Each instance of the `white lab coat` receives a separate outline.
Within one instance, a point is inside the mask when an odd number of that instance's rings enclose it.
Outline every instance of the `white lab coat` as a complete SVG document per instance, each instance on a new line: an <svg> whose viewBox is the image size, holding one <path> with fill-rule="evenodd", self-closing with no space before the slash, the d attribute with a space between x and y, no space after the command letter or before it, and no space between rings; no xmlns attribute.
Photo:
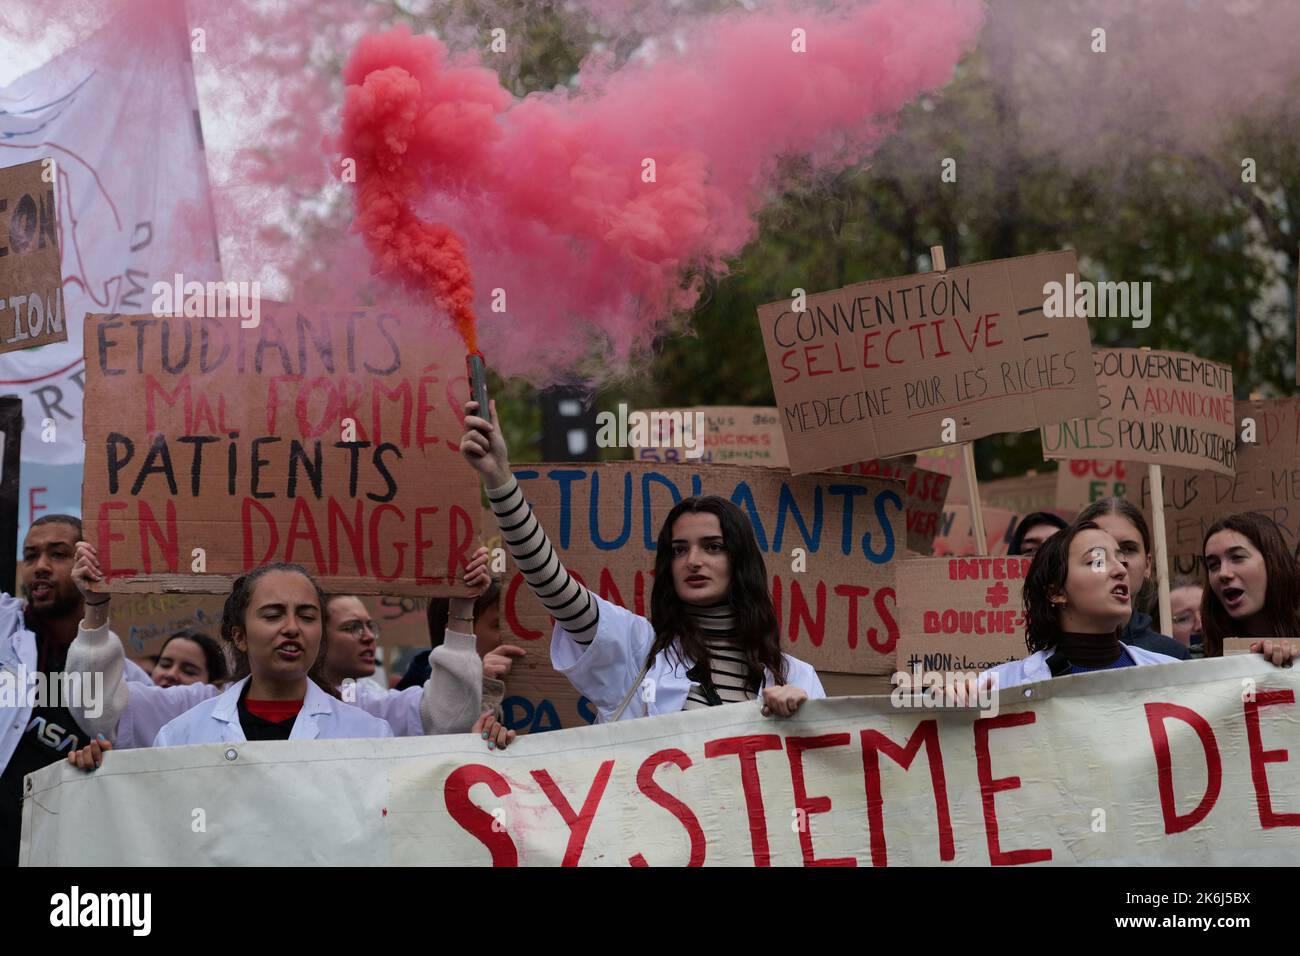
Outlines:
<svg viewBox="0 0 1300 956"><path fill-rule="evenodd" d="M13 708L0 708L0 769L7 765L30 721L31 714L26 687L20 681L35 673L38 662L37 640L34 632L27 628L24 617L25 602L7 593L0 592L0 671L9 671L17 693ZM128 661L123 674L124 681L142 686L153 682L141 667ZM68 673L76 670L70 659L65 669ZM116 641L116 636L109 630L108 634Z"/></svg>
<svg viewBox="0 0 1300 956"><path fill-rule="evenodd" d="M289 740L393 737L393 730L386 721L335 699L308 679L307 692L302 707L294 722ZM251 678L247 677L231 685L217 696L203 702L163 726L153 741L154 747L223 742L246 742L238 712L238 700L245 686Z"/></svg>
<svg viewBox="0 0 1300 956"><path fill-rule="evenodd" d="M103 733L119 749L150 746L162 727L199 704L222 693L221 688L205 683L159 687L150 680L138 683L132 679L121 642L104 625L88 630L83 624L68 651L68 669L104 675L105 704L95 719L73 708L74 716L89 734ZM475 635L448 631L444 646L434 650L432 675L424 687L397 691L384 689L368 681L355 682L355 706L387 721L398 736L468 732L481 710L482 666L474 647Z"/></svg>
<svg viewBox="0 0 1300 956"><path fill-rule="evenodd" d="M650 620L592 594L599 606L599 618L594 639L586 646L577 643L570 633L557 624L554 628L551 643L551 665L566 677L578 692L589 699L597 710L598 722L606 722L621 703L640 672L654 639L654 631ZM625 719L679 712L683 707L694 682L686 675L695 663L680 653L680 647L675 647L670 654L663 651L657 654L643 681L644 690L638 689L619 719ZM806 691L810 699L824 698L826 694L813 667L787 654L782 654L787 664L788 683ZM776 685L772 672L766 670L762 690Z"/></svg>
<svg viewBox="0 0 1300 956"><path fill-rule="evenodd" d="M1004 689L1049 679L1053 677L1047 665L1047 660L1053 650L1037 651L1025 659L1009 662L982 672L978 680L979 685L983 687L986 680L992 680L998 688ZM1176 658L1120 643L1137 666L1172 663L1178 663Z"/></svg>

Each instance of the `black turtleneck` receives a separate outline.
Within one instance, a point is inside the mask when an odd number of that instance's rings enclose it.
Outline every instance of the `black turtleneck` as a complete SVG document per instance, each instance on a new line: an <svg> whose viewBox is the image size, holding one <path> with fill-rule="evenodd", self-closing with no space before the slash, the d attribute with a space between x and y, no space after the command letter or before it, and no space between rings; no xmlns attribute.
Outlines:
<svg viewBox="0 0 1300 956"><path fill-rule="evenodd" d="M1093 634L1062 631L1054 652L1064 655L1073 666L1090 669L1104 668L1115 663L1121 656L1122 648L1116 632Z"/></svg>

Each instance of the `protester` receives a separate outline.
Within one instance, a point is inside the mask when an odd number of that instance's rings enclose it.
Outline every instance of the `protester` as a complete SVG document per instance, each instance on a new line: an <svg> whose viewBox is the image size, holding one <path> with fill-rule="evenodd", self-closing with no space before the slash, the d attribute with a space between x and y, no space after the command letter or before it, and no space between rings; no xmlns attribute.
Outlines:
<svg viewBox="0 0 1300 956"><path fill-rule="evenodd" d="M1199 582L1188 576L1178 576L1171 581L1170 592L1173 638L1188 647L1193 659L1204 657L1200 611L1204 589Z"/></svg>
<svg viewBox="0 0 1300 956"><path fill-rule="evenodd" d="M78 672L67 665L67 655L83 613L83 596L71 579L75 548L82 532L81 520L71 515L53 514L36 519L31 525L24 540L18 576L27 603L0 592L0 670L7 672L15 687L20 689L13 706L0 713L0 836L0 864L16 865L19 854L23 777L63 758L64 754L86 744L91 736L64 702L50 693L34 699L28 692L29 687L69 686L59 675ZM135 684L152 684L149 675L132 662L124 661L124 679ZM103 703L92 681L81 681L78 693L95 695L92 708Z"/></svg>
<svg viewBox="0 0 1300 956"><path fill-rule="evenodd" d="M465 404L467 432L461 440L462 453L482 478L504 539L531 589L556 620L551 643L552 665L592 702L603 722L761 698L763 713L788 717L807 699L826 696L813 667L780 651L778 622L768 589L766 570L749 522L733 504L716 496L686 498L671 510L659 534L649 620L609 602L579 584L563 566L510 472L505 443L492 405L490 422L476 415L477 402Z"/></svg>
<svg viewBox="0 0 1300 956"><path fill-rule="evenodd" d="M444 642L450 620L467 625L476 637L476 646L483 662L483 693L482 706L484 713L493 715L498 725L505 720L501 708L505 693L505 682L515 659L526 656L524 649L513 645L500 645L499 608L500 587L494 579L485 592L475 599L459 598L434 598L429 601L426 613L431 647L436 648ZM416 686L426 680L429 672L428 662L431 651L421 651L411 662L397 688ZM489 741L490 749L496 749L497 742Z"/></svg>
<svg viewBox="0 0 1300 956"><path fill-rule="evenodd" d="M1201 612L1206 657L1221 657L1225 637L1262 638L1250 648L1281 666L1290 666L1297 653L1296 641L1279 639L1300 637L1300 563L1287 547L1279 528L1270 518L1256 513L1238 513L1217 521L1206 530L1202 550L1208 585L1203 594Z"/></svg>
<svg viewBox="0 0 1300 956"><path fill-rule="evenodd" d="M226 681L228 669L224 653L216 641L206 634L186 629L172 634L161 649L150 675L154 684L161 687L198 683L220 685Z"/></svg>
<svg viewBox="0 0 1300 956"><path fill-rule="evenodd" d="M1140 608L1154 591L1156 583L1152 555L1152 536L1142 512L1129 501L1116 497L1108 497L1095 502L1081 512L1075 523L1093 521L1117 541L1127 561L1131 602L1131 615L1121 639L1127 645L1182 660L1191 659L1188 647L1153 629L1151 616Z"/></svg>
<svg viewBox="0 0 1300 956"><path fill-rule="evenodd" d="M486 591L476 599L454 598L432 598L428 603L426 614L431 649L442 645L450 620L469 625L476 638L476 649L483 661L485 680L503 681L510 671L514 659L527 655L521 647L500 644L499 585L494 579ZM411 661L398 685L398 689L418 684L427 678L429 651L421 651ZM486 695L483 706L487 707Z"/></svg>
<svg viewBox="0 0 1300 956"><path fill-rule="evenodd" d="M1028 556L1032 557L1048 538L1067 527L1068 523L1057 515L1047 512L1033 512L1024 517L1013 532L1008 551L1009 555Z"/></svg>
<svg viewBox="0 0 1300 956"><path fill-rule="evenodd" d="M434 673L429 662L432 651L425 653L421 678L388 690L368 679L374 675L378 628L360 596L337 594L326 597L326 624L329 647L324 672L331 686L342 689L344 699L388 720L397 736L416 736L426 733L421 711L425 690ZM427 724L453 732L468 730L482 734L482 714L496 710L503 696L504 684L495 674L498 669L494 655L491 678L487 659L477 666L477 676L482 686L474 714L458 711L455 705L468 706L468 696L445 686L446 680L434 681L427 704L431 711ZM480 660L476 644L482 642L471 629L453 630L444 628L437 643L439 661L454 654L457 666L468 674L474 669L468 662ZM451 599L457 604L457 621L470 619L467 611L498 589L487 571L488 549L480 547L469 563L465 582L482 593L477 597ZM502 731L500 744L503 748L513 737ZM499 746L495 738L491 742L492 750Z"/></svg>
<svg viewBox="0 0 1300 956"><path fill-rule="evenodd" d="M1124 643L1121 636L1132 615L1131 569L1122 544L1093 520L1081 520L1043 543L1029 566L1023 589L1028 657L995 667L981 674L978 683L1003 689L1059 676L1117 668L1176 662L1175 658ZM954 689L959 699L964 689L959 685Z"/></svg>
<svg viewBox="0 0 1300 956"><path fill-rule="evenodd" d="M69 658L79 670L103 672L106 690L102 715L88 716L81 723L89 732L109 739L118 749L151 745L164 725L209 699L226 701L221 712L230 717L232 701L221 690L205 683L170 687L123 685L120 676L124 653L120 642L107 631L108 595L103 595L103 602L87 609L87 616L69 650ZM371 716L386 720L401 735L468 732L481 716L482 665L473 649L473 635L460 635L439 649L430 679L423 687L400 693L376 688L356 694L356 706ZM239 642L249 645L243 618L250 596L247 590L273 568L272 591L302 591L301 578L315 587L314 580L296 565L261 567L240 579L243 590L231 591L222 624L222 638L232 646L237 663L232 676L237 680L250 671L237 665L240 657L248 660L248 650L239 648ZM309 658L302 640L280 642L296 645L287 658L277 652L267 663L283 671L292 662L301 669L305 659L313 681L337 699L339 692L324 674L329 643L318 616L314 627L319 634ZM84 541L77 544L77 566L82 588L101 578L95 549ZM476 588L487 583L487 552L482 549L465 571L466 584ZM328 705L308 685L292 684L306 690L317 709ZM255 618L258 635L267 630L262 617ZM279 621L287 621L282 599ZM270 714L282 711L271 706Z"/></svg>

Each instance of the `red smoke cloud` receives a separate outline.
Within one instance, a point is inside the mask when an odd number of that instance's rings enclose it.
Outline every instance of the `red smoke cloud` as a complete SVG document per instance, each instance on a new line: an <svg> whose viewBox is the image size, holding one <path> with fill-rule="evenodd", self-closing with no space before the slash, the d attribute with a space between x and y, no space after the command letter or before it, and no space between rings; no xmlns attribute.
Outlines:
<svg viewBox="0 0 1300 956"><path fill-rule="evenodd" d="M436 38L414 36L403 26L360 42L347 65L341 156L356 160L355 219L378 270L434 297L472 343L474 309L483 317L490 357L502 370L542 381L574 367L596 347L608 373L646 347L673 312L694 306L699 288L682 284L686 269L720 272L756 233L756 219L782 156L806 155L822 170L859 164L888 129L891 115L922 91L944 85L979 28L982 6L974 0L885 0L814 11L794 6L691 20L683 52L664 51L655 58L608 71L593 59L584 64L576 92L540 93L516 101L474 54L453 58ZM504 313L488 310L504 296ZM794 51L801 35L807 52Z"/></svg>

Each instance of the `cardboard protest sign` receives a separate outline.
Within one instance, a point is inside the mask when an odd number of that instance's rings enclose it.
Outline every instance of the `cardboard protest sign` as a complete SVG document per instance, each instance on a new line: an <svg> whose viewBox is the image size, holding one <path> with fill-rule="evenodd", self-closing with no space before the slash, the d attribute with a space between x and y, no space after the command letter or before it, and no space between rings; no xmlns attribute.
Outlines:
<svg viewBox="0 0 1300 956"><path fill-rule="evenodd" d="M918 554L930 554L933 550L935 537L939 534L945 505L952 487L950 478L945 474L915 467L913 463L914 456L901 456L897 458L877 460L842 466L838 470L844 473L897 479L905 483L907 491L907 549Z"/></svg>
<svg viewBox="0 0 1300 956"><path fill-rule="evenodd" d="M1239 402L1234 406L1239 417L1236 435L1249 437L1255 440L1237 443L1235 476L1182 469L1164 469L1162 476L1166 527L1171 573L1196 574L1203 566L1201 551L1205 530L1218 519L1237 512L1259 512L1276 522L1291 553L1300 555L1300 397ZM1150 478L1143 473L1139 481L1130 482L1126 494L1149 516L1151 512Z"/></svg>
<svg viewBox="0 0 1300 956"><path fill-rule="evenodd" d="M58 208L51 158L0 168L0 354L67 340L60 259Z"/></svg>
<svg viewBox="0 0 1300 956"><path fill-rule="evenodd" d="M965 474L962 448L961 444L949 444L920 451L915 456L916 467L948 475L951 479L947 502L950 505L970 503Z"/></svg>
<svg viewBox="0 0 1300 956"><path fill-rule="evenodd" d="M461 352L424 317L379 310L303 309L264 302L255 328L238 319L105 315L88 316L86 331L86 459L83 504L86 531L114 591L227 591L234 576L267 561L301 561L329 591L423 595L465 593L458 576L477 544L480 501L478 481L456 451L461 430L456 413L466 391Z"/></svg>
<svg viewBox="0 0 1300 956"><path fill-rule="evenodd" d="M602 597L646 616L649 612L657 538L665 517L677 501L689 495L718 494L736 503L748 518L765 559L784 650L817 668L843 673L884 674L892 672L896 637L894 568L905 542L905 488L897 481L825 473L796 477L774 469L614 462L515 466L522 490L567 569ZM534 731L577 726L595 719L595 712L550 665L551 618L513 566L503 587L502 641L526 648L528 656L516 664L507 683L506 723L514 729Z"/></svg>
<svg viewBox="0 0 1300 956"><path fill-rule="evenodd" d="M1022 586L1031 561L1030 557L993 557L941 558L906 561L899 570L899 598L900 630L897 664L899 671L946 672L977 672L1025 656Z"/></svg>
<svg viewBox="0 0 1300 956"><path fill-rule="evenodd" d="M760 465L785 469L788 464L777 408L771 407L702 407L693 409L666 409L640 413L650 416L647 429L650 444L633 449L636 460L672 463L689 463L690 451L682 433L690 430L679 424L687 415L702 414L705 422L703 454L695 457L703 463ZM924 470L914 471L914 456L905 456L846 464L835 470L848 474L897 478L908 486L908 549L921 554L930 553L951 483L946 476Z"/></svg>
<svg viewBox="0 0 1300 956"><path fill-rule="evenodd" d="M946 440L945 426L951 419L958 443L1001 432L1018 431L1098 413L1087 319L1046 318L1044 287L1078 271L1075 252L1063 251L862 283L808 297L805 304L789 299L761 306L758 314L793 473L799 474L852 462L922 450Z"/></svg>
<svg viewBox="0 0 1300 956"><path fill-rule="evenodd" d="M471 735L242 743L231 761L229 743L113 751L92 775L61 760L36 772L24 808L19 863L28 866L191 866L238 862L243 865L768 866L1285 865L1300 855L1300 764L1295 701L1300 675L1249 657L1127 668L1053 680L999 695L996 709L941 709L909 695L807 701L791 719L764 718L751 702L516 740L503 752L489 754ZM191 810L236 789L240 798L222 803L221 825L193 833ZM1256 694L1242 695L1244 680L1255 682Z"/></svg>
<svg viewBox="0 0 1300 956"><path fill-rule="evenodd" d="M1151 463L1232 474L1236 464L1231 367L1184 353L1135 349L1097 349L1092 358L1102 410L1097 415L1042 426L1041 437L1045 459L1098 459Z"/></svg>
<svg viewBox="0 0 1300 956"><path fill-rule="evenodd" d="M1257 638L1225 638L1223 641L1223 657L1232 656L1247 655L1251 653L1251 645L1257 641Z"/></svg>
<svg viewBox="0 0 1300 956"><path fill-rule="evenodd" d="M1043 472L981 482L979 488L982 504L1012 511L1019 517L1032 512L1052 512L1057 510L1056 497L1057 478L1053 472Z"/></svg>
<svg viewBox="0 0 1300 956"><path fill-rule="evenodd" d="M1131 463L1093 459L1073 459L1062 461L1056 475L1056 504L1063 512L1078 513L1096 501L1110 497L1127 497L1129 489L1146 473L1146 466Z"/></svg>
<svg viewBox="0 0 1300 956"><path fill-rule="evenodd" d="M934 541L934 555L939 556L964 556L977 554L977 544L974 536L969 504L955 505L948 504L945 508L940 524L940 532ZM986 507L982 509L989 550L993 554L1005 554L1018 516L1005 508Z"/></svg>
<svg viewBox="0 0 1300 956"><path fill-rule="evenodd" d="M111 610L111 628L121 640L128 657L145 666L149 657L156 655L169 637L180 630L188 629L204 633L215 639L219 638L220 626L225 595L181 594L126 594L115 598Z"/></svg>
<svg viewBox="0 0 1300 956"><path fill-rule="evenodd" d="M649 417L645 445L634 445L633 456L635 460L667 463L690 463L695 460L707 463L741 464L785 468L788 462L776 408L765 407L725 406L721 407L704 407L652 410L638 413ZM698 440L689 424L696 413L704 415L703 453L694 455L694 446Z"/></svg>

